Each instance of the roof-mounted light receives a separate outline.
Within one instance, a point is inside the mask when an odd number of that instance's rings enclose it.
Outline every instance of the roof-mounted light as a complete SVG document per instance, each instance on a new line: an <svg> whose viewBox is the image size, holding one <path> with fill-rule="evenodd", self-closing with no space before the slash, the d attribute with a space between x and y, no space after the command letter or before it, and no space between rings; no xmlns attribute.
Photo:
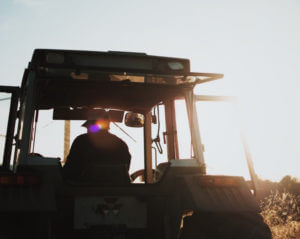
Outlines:
<svg viewBox="0 0 300 239"><path fill-rule="evenodd" d="M171 70L176 70L176 71L180 70L184 70L184 67L182 63L180 62L168 62L168 65Z"/></svg>

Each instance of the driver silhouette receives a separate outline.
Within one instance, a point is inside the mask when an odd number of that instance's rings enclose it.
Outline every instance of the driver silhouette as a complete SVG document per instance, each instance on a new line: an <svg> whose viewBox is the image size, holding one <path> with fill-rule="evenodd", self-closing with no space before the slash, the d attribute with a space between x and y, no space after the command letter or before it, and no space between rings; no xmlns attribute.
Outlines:
<svg viewBox="0 0 300 239"><path fill-rule="evenodd" d="M109 132L110 126L110 121L105 119L103 120L87 120L82 126L87 128L88 132L80 135L73 141L70 151L65 164L62 170L64 179L71 180L84 180L84 175L88 168L93 168L110 165L121 165L125 167L128 173L131 157L126 143L115 135ZM113 181L119 181L115 178L121 176L117 173L115 173ZM128 176L128 183L129 181L129 174ZM120 178L119 182L123 180ZM108 171L103 173L109 173Z"/></svg>

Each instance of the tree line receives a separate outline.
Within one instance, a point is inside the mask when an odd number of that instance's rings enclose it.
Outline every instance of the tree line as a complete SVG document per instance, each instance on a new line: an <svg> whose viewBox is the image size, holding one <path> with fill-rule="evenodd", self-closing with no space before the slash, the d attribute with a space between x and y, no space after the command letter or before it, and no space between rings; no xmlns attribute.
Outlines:
<svg viewBox="0 0 300 239"><path fill-rule="evenodd" d="M297 196L300 196L300 180L296 178L289 175L282 177L282 179L278 182L273 182L269 180L266 180L258 179L258 181L260 192L260 197L261 199L270 195L272 191L273 192L277 191L281 193L286 192L290 193Z"/></svg>

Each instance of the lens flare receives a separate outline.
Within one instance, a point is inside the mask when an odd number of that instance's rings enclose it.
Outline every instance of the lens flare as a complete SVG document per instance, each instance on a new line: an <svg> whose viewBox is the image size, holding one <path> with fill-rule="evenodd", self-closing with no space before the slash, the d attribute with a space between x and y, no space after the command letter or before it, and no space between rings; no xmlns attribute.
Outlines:
<svg viewBox="0 0 300 239"><path fill-rule="evenodd" d="M89 131L93 133L98 132L99 131L101 127L97 124L92 124L94 125L89 126Z"/></svg>
<svg viewBox="0 0 300 239"><path fill-rule="evenodd" d="M108 130L109 128L110 122L105 120L99 120L95 123L100 127L100 129L104 130Z"/></svg>

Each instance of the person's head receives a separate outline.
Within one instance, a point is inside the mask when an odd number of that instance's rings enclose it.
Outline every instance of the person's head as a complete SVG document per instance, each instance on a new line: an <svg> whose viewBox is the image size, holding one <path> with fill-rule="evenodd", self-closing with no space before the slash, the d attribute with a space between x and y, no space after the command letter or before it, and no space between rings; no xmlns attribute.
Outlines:
<svg viewBox="0 0 300 239"><path fill-rule="evenodd" d="M97 120L88 120L82 124L82 126L87 128L88 132L93 133L101 131L108 131L110 128L110 121L107 119L101 119Z"/></svg>

